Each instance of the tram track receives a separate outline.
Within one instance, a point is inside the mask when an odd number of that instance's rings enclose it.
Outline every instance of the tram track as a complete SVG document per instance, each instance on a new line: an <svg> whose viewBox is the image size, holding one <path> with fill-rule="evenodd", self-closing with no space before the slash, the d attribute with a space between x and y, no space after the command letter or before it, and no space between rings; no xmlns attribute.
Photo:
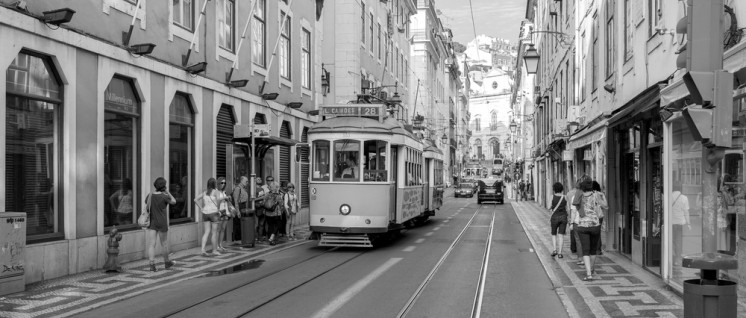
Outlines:
<svg viewBox="0 0 746 318"><path fill-rule="evenodd" d="M240 284L231 288L206 297L181 308L171 311L161 317L174 317L191 316L190 311L195 310L204 305L209 305L210 302L215 301L225 296L239 291L246 288L251 285L259 283L265 280L272 279L279 276L300 266L305 265L323 256L330 255L334 252L338 251L341 247L332 247L316 255L311 256L288 265L269 272ZM245 316L274 302L283 296L346 264L369 252L366 250L352 255L348 258L310 277L295 283L291 286L282 290L275 295L267 299L255 304L248 308L235 313L235 317Z"/></svg>
<svg viewBox="0 0 746 318"><path fill-rule="evenodd" d="M410 312L431 281L435 278L437 272L446 261L457 245L463 241L467 229L474 226L475 219L478 215L486 210L481 204L474 212L467 223L453 241L433 267L428 274L405 304L397 316L399 318L406 317ZM491 245L492 235L497 205L491 209L492 215L490 225L489 236L482 259L478 280L471 312L471 317L479 317L487 270L489 262L489 256Z"/></svg>

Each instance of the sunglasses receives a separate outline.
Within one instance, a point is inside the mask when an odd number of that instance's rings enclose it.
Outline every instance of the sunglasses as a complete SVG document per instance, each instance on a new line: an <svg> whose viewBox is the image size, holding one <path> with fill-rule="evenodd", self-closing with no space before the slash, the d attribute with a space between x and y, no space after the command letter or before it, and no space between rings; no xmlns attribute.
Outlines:
<svg viewBox="0 0 746 318"><path fill-rule="evenodd" d="M220 182L220 184L226 184L226 182Z"/></svg>

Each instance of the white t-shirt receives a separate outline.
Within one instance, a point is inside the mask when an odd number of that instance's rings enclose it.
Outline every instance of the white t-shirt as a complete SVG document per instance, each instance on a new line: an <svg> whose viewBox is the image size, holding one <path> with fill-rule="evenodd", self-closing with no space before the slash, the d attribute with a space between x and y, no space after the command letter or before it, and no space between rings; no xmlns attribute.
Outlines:
<svg viewBox="0 0 746 318"><path fill-rule="evenodd" d="M688 220L689 206L688 198L679 191L675 191L671 194L672 216L671 224L689 224Z"/></svg>

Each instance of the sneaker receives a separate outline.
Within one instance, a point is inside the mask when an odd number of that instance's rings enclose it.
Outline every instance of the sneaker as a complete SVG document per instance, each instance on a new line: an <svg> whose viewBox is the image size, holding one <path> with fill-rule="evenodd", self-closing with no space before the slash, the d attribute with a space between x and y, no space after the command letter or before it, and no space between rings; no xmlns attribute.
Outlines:
<svg viewBox="0 0 746 318"><path fill-rule="evenodd" d="M212 254L215 256L219 256L223 254L221 252L217 250L213 250Z"/></svg>
<svg viewBox="0 0 746 318"><path fill-rule="evenodd" d="M150 263L150 271L153 272L157 272L157 269L154 263Z"/></svg>
<svg viewBox="0 0 746 318"><path fill-rule="evenodd" d="M166 261L165 264L165 269L168 269L174 266L176 264L172 261Z"/></svg>

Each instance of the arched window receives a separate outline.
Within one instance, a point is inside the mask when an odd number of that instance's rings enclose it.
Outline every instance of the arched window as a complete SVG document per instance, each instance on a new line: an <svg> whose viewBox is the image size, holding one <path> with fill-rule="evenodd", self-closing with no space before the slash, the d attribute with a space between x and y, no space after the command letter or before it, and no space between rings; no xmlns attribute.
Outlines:
<svg viewBox="0 0 746 318"><path fill-rule="evenodd" d="M497 112L493 110L491 113L491 122L490 126L492 132L493 131L497 129Z"/></svg>
<svg viewBox="0 0 746 318"><path fill-rule="evenodd" d="M60 180L60 161L62 115L63 111L61 85L53 66L49 60L45 57L22 51L12 62L6 71L6 124L4 131L6 140L5 167L5 204L4 211L22 211L27 213L26 233L29 239L44 238L61 235L63 231Z"/></svg>
<svg viewBox="0 0 746 318"><path fill-rule="evenodd" d="M139 167L138 152L140 140L140 101L134 90L131 79L119 76L114 76L106 88L104 99L104 170L105 176L104 203L104 226L133 226L138 213L139 200L137 187L140 183L139 178Z"/></svg>
<svg viewBox="0 0 746 318"><path fill-rule="evenodd" d="M191 101L188 95L181 93L177 93L174 97L169 108L169 176L167 180L169 183L169 190L178 202L169 208L170 222L172 223L187 220L193 216L192 201L194 197L194 191L195 187L193 182L194 170L194 113Z"/></svg>

